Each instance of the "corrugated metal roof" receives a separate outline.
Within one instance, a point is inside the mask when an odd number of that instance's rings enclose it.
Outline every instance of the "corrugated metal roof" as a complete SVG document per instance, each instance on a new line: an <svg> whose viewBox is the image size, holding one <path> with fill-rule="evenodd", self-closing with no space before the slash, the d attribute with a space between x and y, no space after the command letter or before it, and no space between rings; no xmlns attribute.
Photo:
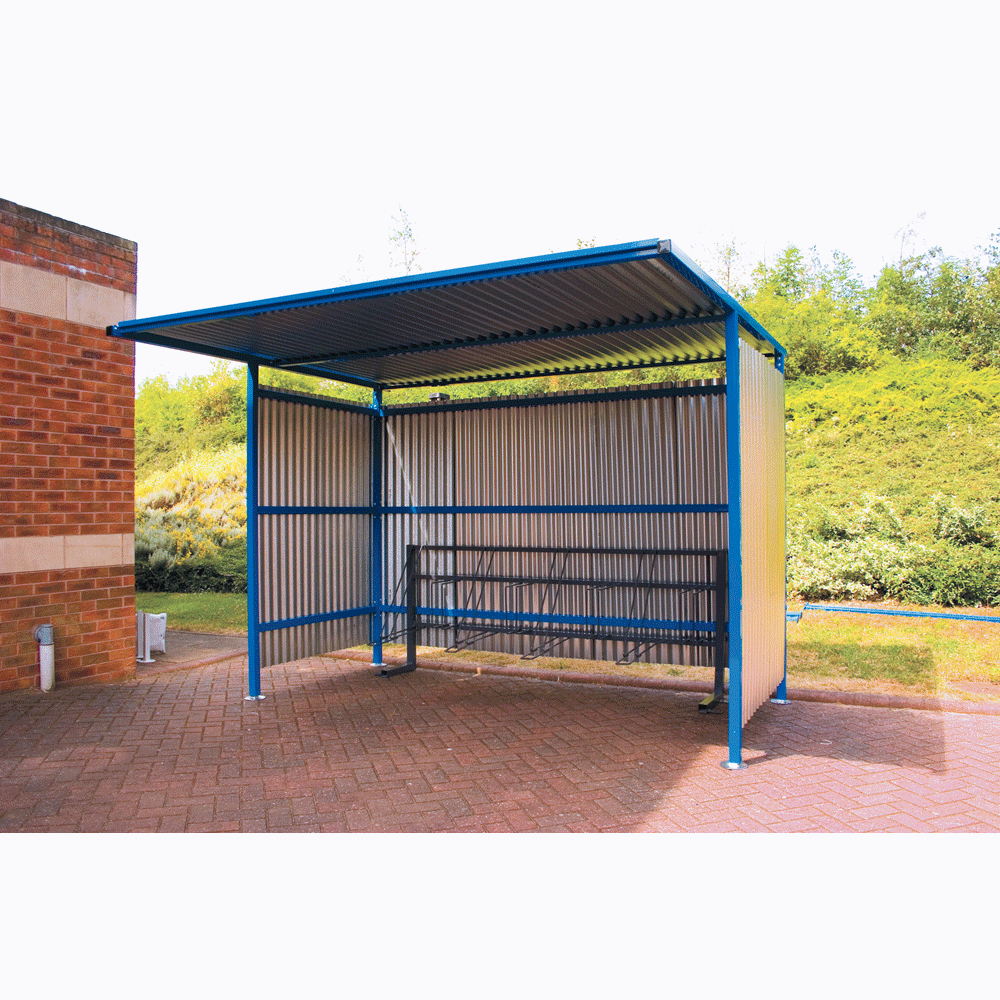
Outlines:
<svg viewBox="0 0 1000 1000"><path fill-rule="evenodd" d="M771 351L785 352L746 311L669 241L650 240L400 278L166 316L125 321L108 328L108 335L372 386L390 388L718 360L725 356L724 314L735 308L745 331Z"/></svg>

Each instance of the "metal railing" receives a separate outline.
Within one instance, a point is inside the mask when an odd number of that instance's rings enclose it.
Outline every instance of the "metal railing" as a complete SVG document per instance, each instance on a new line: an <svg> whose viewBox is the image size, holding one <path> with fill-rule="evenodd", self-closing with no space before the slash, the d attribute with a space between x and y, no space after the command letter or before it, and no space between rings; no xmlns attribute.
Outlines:
<svg viewBox="0 0 1000 1000"><path fill-rule="evenodd" d="M381 671L386 677L416 669L418 637L422 631L445 630L452 635L451 651L471 646L496 634L530 635L532 644L524 660L549 655L565 642L617 643L625 651L618 662L633 662L654 646L697 646L710 648L715 675L714 694L701 704L707 709L722 699L727 658L727 627L726 623L728 551L717 549L632 549L407 544L404 570L387 610L405 614L405 627L385 639L406 638L406 665Z"/></svg>

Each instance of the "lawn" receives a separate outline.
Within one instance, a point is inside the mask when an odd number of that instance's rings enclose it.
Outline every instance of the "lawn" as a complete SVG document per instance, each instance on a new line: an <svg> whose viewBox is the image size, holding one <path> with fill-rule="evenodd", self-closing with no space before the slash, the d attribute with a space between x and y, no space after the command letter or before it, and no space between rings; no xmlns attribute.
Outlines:
<svg viewBox="0 0 1000 1000"><path fill-rule="evenodd" d="M981 700L1000 700L1000 627L998 623L831 612L807 610L798 624L788 624L788 665L790 686L844 690L865 690ZM866 607L997 617L996 609L924 608L887 603Z"/></svg>
<svg viewBox="0 0 1000 1000"><path fill-rule="evenodd" d="M136 609L151 613L167 613L168 628L186 631L233 635L247 635L247 595L237 593L182 593L136 592Z"/></svg>

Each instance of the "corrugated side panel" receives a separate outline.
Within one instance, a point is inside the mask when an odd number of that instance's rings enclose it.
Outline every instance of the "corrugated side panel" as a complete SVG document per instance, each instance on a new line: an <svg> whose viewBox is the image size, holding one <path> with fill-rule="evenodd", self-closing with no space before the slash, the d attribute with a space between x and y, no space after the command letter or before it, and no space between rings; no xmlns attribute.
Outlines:
<svg viewBox="0 0 1000 1000"><path fill-rule="evenodd" d="M386 414L385 499L386 506L515 506L659 504L721 504L725 502L725 403L723 395L582 401L567 393L564 403L491 409L442 408L432 413ZM724 548L725 514L620 513L387 515L386 519L385 603L402 605L405 544L611 548ZM526 586L492 583L476 595L477 606L493 610L683 620L712 620L712 596L702 591ZM665 580L666 564L637 556L498 555L435 553L425 557L424 568L443 575L489 573L496 575ZM442 628L421 633L421 644L446 647L458 641L474 648L521 654L604 659L630 658L650 662L710 662L709 650L572 639L551 647L540 637L498 634L479 637L457 631L441 618ZM429 585L422 601L435 607L467 607L471 598L465 584ZM689 559L668 569L690 580L707 580L707 559ZM400 642L402 615L388 615L385 629ZM683 382L676 385L707 386L713 382Z"/></svg>
<svg viewBox="0 0 1000 1000"><path fill-rule="evenodd" d="M742 620L743 654L742 658L743 724L773 693L783 677L785 653L785 457L784 434L784 376L774 366L773 361L742 341L740 347L740 425L741 431L743 600Z"/></svg>
<svg viewBox="0 0 1000 1000"><path fill-rule="evenodd" d="M319 507L370 505L371 418L360 413L331 409L305 396L296 401L259 399L259 506ZM370 515L298 513L258 516L261 624L292 618L335 612L369 605ZM267 666L369 642L369 617L363 616L295 626L261 633L261 666Z"/></svg>

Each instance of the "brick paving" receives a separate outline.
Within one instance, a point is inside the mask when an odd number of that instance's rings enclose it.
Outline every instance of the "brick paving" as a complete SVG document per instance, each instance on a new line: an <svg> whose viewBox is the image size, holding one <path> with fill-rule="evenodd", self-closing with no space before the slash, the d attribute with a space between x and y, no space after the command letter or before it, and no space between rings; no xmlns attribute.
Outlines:
<svg viewBox="0 0 1000 1000"><path fill-rule="evenodd" d="M240 659L142 677L136 681L0 694L0 831L990 831L1000 830L1000 717L810 703L763 707L744 730L746 770L728 773L718 766L726 756L726 715L698 715L699 694L563 683L425 669L388 680L374 676L370 665L325 656L273 668L264 674L265 702L245 702L245 661Z"/></svg>

